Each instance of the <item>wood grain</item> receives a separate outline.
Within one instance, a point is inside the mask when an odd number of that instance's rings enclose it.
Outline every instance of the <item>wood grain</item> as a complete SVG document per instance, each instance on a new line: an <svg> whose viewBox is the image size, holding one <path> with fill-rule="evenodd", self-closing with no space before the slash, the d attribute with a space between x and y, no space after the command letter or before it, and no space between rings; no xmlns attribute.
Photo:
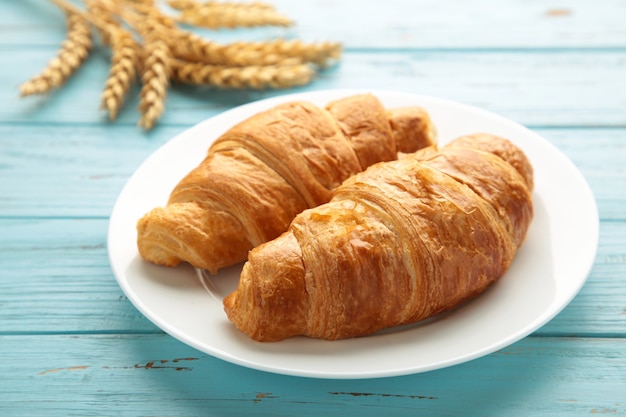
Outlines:
<svg viewBox="0 0 626 417"><path fill-rule="evenodd" d="M44 333L152 333L160 331L136 310L120 289L109 267L106 245L107 219L59 219L0 219L0 227L4 232L0 237L0 293L0 334ZM623 284L623 278L626 274L626 222L603 222L596 261L587 282L581 292L563 312L537 332L538 335L580 337L626 336L626 288Z"/></svg>
<svg viewBox="0 0 626 417"><path fill-rule="evenodd" d="M530 126L609 126L620 127L626 124L626 84L622 81L626 68L626 53L615 51L596 51L586 54L569 51L458 51L352 52L347 50L339 64L324 71L310 85L287 90L239 91L174 86L168 94L167 111L160 120L160 125L192 125L229 108L251 101L283 94L315 90L347 88L395 90L445 98L484 108ZM3 69L6 75L0 80L0 121L39 123L83 123L109 125L105 112L99 110L100 93L106 79L109 61L103 56L93 56L67 84L65 88L43 97L28 97L16 101L17 91L13 89L30 73L28 69L44 65L50 55L50 50L34 49L18 50L0 47L0 55L10 55L15 66ZM136 87L114 125L135 125L138 119Z"/></svg>
<svg viewBox="0 0 626 417"><path fill-rule="evenodd" d="M324 39L341 41L350 49L378 49L385 50L403 48L491 49L532 48L622 48L626 43L626 30L623 25L624 5L620 0L604 0L593 2L582 0L571 0L563 4L542 1L506 0L494 3L488 0L473 1L453 0L442 2L426 0L416 4L409 0L388 0L383 3L375 2L313 0L296 2L285 0L275 0L270 3L297 23L293 28L262 28L228 31L206 31L202 33L221 42L229 42L241 39L269 39L277 37L298 37L308 40ZM29 0L7 5L0 19L0 25L11 29L0 40L0 45L52 45L62 39L63 22L61 13L50 4L36 0Z"/></svg>
<svg viewBox="0 0 626 417"><path fill-rule="evenodd" d="M0 154L0 170L3 180L0 184L0 216L108 217L118 195L126 181L145 159L160 146L185 130L183 126L158 127L148 135L138 132L135 126L101 125L23 125L18 129L12 124L0 123L0 136L3 150ZM626 129L614 128L565 129L549 128L535 128L536 132L555 145L577 166L591 186L597 200L600 216L603 220L626 220L626 173L623 168L626 161L626 147L615 145L626 141Z"/></svg>
<svg viewBox="0 0 626 417"><path fill-rule="evenodd" d="M620 414L626 412L623 394L626 390L626 360L622 354L626 346L625 339L576 339L528 338L492 355L450 368L411 376L365 380L324 380L282 376L239 367L200 353L166 335L78 336L22 336L0 337L0 344L3 348L0 364L6 375L11 375L11 383L5 386L0 411L3 416L91 415L158 416L264 416L321 415L401 416L412 415L447 416L454 415L473 416L498 415L504 410L507 416L566 416L602 413Z"/></svg>
<svg viewBox="0 0 626 417"><path fill-rule="evenodd" d="M66 33L63 16L49 1L0 2L0 315L0 416L278 416L309 415L541 416L626 415L626 285L626 81L626 3L620 0L572 0L562 4L541 0L422 1L394 0L379 2L313 0L272 2L278 10L298 22L294 27L201 32L215 41L289 39L342 41L345 51L340 63L323 72L311 85L288 90L233 91L177 86L168 93L167 111L155 129L147 134L137 128L138 86L115 123L108 123L106 112L98 109L111 55L105 48L96 47L90 59L62 89L50 95L20 99L18 86L49 62ZM227 363L200 352L166 335L138 312L122 292L111 273L106 248L107 220L120 189L139 164L161 145L190 126L242 103L287 93L333 88L389 89L441 97L479 106L524 124L554 144L580 169L596 197L601 219L598 254L585 287L559 315L531 336L489 356L446 369L402 377L366 380L318 380L270 374Z"/></svg>

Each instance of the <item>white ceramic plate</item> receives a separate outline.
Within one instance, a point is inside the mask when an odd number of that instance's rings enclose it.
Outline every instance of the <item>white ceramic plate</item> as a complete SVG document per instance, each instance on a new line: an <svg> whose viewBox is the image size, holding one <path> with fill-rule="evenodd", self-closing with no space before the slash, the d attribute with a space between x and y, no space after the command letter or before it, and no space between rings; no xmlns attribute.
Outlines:
<svg viewBox="0 0 626 417"><path fill-rule="evenodd" d="M387 91L371 91L388 107L418 105L427 108L437 127L441 145L463 134L486 131L509 138L525 151L535 168L536 188L534 194L535 216L524 244L507 274L481 296L457 309L419 324L387 330L368 337L329 342L301 337L274 343L258 343L239 332L226 318L220 300L236 287L241 265L229 268L208 279L187 265L174 268L159 267L142 261L137 254L135 224L141 216L154 207L165 203L171 190L185 174L200 162L212 141L238 121L284 101L307 100L323 105L332 100L362 91L333 90L282 96L238 107L196 125L168 142L147 159L131 177L119 196L110 218L108 249L113 272L125 294L142 313L167 333L201 351L230 362L261 370L284 374L324 378L370 378L416 373L453 365L486 355L523 338L549 321L568 304L584 284L594 260L598 241L598 216L594 198L584 178L572 163L550 143L526 128L502 117L470 106L434 98Z"/></svg>

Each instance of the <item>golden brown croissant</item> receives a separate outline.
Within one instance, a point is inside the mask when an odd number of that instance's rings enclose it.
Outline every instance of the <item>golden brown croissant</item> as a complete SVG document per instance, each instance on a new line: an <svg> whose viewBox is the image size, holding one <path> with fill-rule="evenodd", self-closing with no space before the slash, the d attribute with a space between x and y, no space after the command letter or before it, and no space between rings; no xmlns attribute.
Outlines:
<svg viewBox="0 0 626 417"><path fill-rule="evenodd" d="M197 267L214 272L220 268L245 260L250 249L279 235L286 230L294 216L303 210L329 201L333 190L347 178L376 162L396 159L399 152L410 152L433 144L436 140L434 127L427 113L419 107L386 110L374 95L364 94L349 97L329 103L325 109L306 102L287 103L257 114L233 127L214 142L204 160L174 187L166 206L155 208L137 222L137 243L140 256L153 263L170 266L186 261Z"/></svg>
<svg viewBox="0 0 626 417"><path fill-rule="evenodd" d="M298 335L332 340L367 335L384 328L415 322L452 308L480 293L506 272L524 239L533 215L532 196L533 169L523 152L506 139L484 134L458 138L440 150L430 148L391 162L379 163L345 181L329 203L305 211L296 217L287 231L279 237L252 250L243 268L237 289L224 299L224 307L229 319L241 330L257 341L275 341Z"/></svg>

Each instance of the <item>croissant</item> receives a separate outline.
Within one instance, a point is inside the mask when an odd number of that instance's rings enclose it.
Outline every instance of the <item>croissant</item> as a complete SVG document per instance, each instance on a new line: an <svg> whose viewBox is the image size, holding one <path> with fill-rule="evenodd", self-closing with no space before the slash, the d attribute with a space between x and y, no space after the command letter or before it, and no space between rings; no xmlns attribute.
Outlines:
<svg viewBox="0 0 626 417"><path fill-rule="evenodd" d="M166 206L154 208L137 222L137 244L140 257L155 264L174 266L183 261L212 272L245 260L250 249L281 234L299 212L329 201L335 188L347 178L376 162L396 159L399 152L412 152L436 142L436 132L427 112L418 106L387 110L377 98L369 93L344 98L330 103L324 109L307 102L290 102L257 114L233 127L218 138L210 148L205 159L182 179L172 191Z"/></svg>
<svg viewBox="0 0 626 417"><path fill-rule="evenodd" d="M532 197L533 169L525 154L508 140L487 134L478 134L456 139L441 149L431 147L391 162L378 163L345 181L336 191L331 201L297 215L288 230L279 237L252 250L242 270L237 289L224 299L224 308L229 320L253 339L260 341L276 341L299 335L331 340L368 335L382 329L416 322L452 308L478 295L507 271L518 249L522 244L533 215Z"/></svg>

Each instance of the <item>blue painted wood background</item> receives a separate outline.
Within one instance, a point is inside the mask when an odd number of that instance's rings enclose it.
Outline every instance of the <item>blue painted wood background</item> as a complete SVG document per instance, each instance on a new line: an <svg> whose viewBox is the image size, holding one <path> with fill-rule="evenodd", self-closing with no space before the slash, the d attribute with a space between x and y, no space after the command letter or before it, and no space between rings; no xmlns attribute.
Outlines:
<svg viewBox="0 0 626 417"><path fill-rule="evenodd" d="M442 370L401 377L366 380L322 380L282 376L247 369L207 356L165 335L138 312L124 296L110 271L106 249L107 219L124 182L150 153L188 127L233 106L286 92L216 91L209 89L177 88L170 91L164 116L153 131L146 133L137 128L136 97L131 99L117 122L110 124L98 106L102 84L108 70L108 51L99 49L63 89L44 97L19 98L18 86L47 63L64 37L63 14L44 0L0 2L0 416L316 416L320 415L451 416L565 416L599 414L626 415L626 70L626 2L618 0L572 0L567 2L508 0L449 1L277 0L272 3L298 23L293 28L270 28L211 32L217 41L270 39L278 36L312 41L331 40L343 42L345 50L340 63L320 74L312 84L288 92L341 88L391 89L442 97L479 106L520 122L550 140L574 162L590 183L598 204L601 221L598 254L587 284L570 305L550 323L522 341L484 358Z"/></svg>

